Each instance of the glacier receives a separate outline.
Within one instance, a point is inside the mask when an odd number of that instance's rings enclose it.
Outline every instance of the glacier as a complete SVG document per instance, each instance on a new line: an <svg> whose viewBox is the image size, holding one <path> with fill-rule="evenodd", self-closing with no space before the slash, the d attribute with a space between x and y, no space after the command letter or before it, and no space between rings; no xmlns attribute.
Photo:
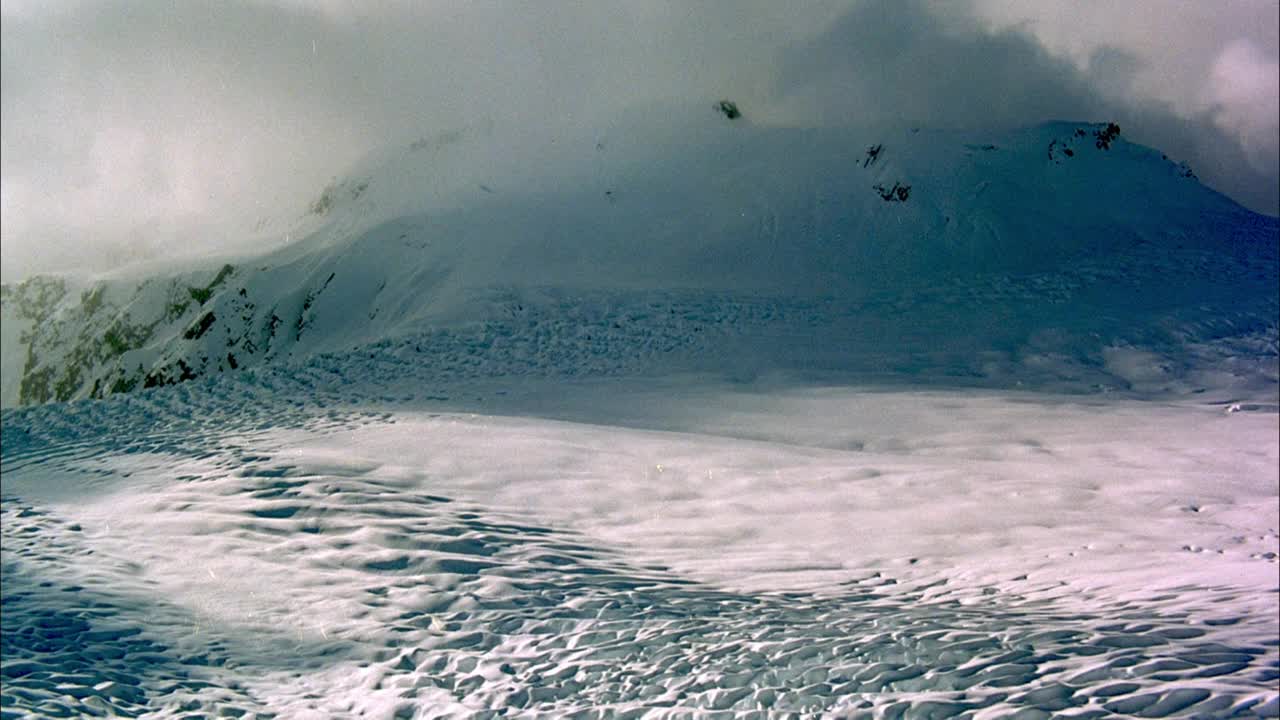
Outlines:
<svg viewBox="0 0 1280 720"><path fill-rule="evenodd" d="M444 133L369 158L251 253L125 269L97 277L38 277L3 289L1 716L247 717L1044 718L1280 716L1280 390L1280 224L1201 186L1190 169L1099 124L1062 122L999 132L765 127L684 106L630 115L609 126L539 137L502 135L485 126Z"/></svg>

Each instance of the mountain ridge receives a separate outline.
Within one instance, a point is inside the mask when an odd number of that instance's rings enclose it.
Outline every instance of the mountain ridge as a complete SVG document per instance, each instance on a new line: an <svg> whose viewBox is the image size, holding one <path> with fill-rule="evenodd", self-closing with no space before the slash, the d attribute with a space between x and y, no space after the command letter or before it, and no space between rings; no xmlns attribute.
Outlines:
<svg viewBox="0 0 1280 720"><path fill-rule="evenodd" d="M381 169L367 167L327 186L291 234L297 241L237 262L214 262L150 277L36 278L3 289L5 406L100 397L261 365L374 348L413 347L446 376L621 373L695 369L750 377L774 369L967 377L966 382L1024 383L1030 356L1058 357L1057 375L1079 389L1134 388L1134 379L1108 370L1107 348L1127 347L1185 365L1141 386L1190 389L1207 368L1186 360L1188 346L1248 337L1249 386L1274 387L1277 221L1249 212L1196 182L1188 168L1122 138L1114 125L1063 122L998 133L905 130L868 139L862 131L764 128L718 117L693 121L698 131L686 137L662 127L650 136L630 125L597 131L583 142L554 141L503 167L490 160L433 184L422 179L466 165L468 147L492 141L485 133L462 134L383 157ZM1235 328L1225 336L1214 325L1217 317ZM1232 353L1214 350L1209 366Z"/></svg>

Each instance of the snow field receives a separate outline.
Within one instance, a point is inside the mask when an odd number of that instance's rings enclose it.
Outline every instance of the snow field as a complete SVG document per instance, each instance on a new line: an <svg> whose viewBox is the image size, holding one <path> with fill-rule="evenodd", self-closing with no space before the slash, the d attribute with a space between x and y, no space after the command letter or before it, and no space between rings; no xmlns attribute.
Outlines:
<svg viewBox="0 0 1280 720"><path fill-rule="evenodd" d="M1131 402L1025 394L726 384L690 379L598 380L474 384L466 394L488 396L491 413L458 412L442 400L364 410L319 408L304 396L292 409L268 384L213 383L64 408L82 413L68 442L48 445L39 435L61 432L37 410L6 415L4 530L4 711L14 717L101 714L159 718L203 713L250 717L941 717L1270 717L1279 710L1280 640L1276 617L1275 412L1210 404Z"/></svg>
<svg viewBox="0 0 1280 720"><path fill-rule="evenodd" d="M0 475L0 717L517 718L1248 718L1280 716L1280 477L1280 314L1278 226L1205 189L1160 153L1117 139L1103 150L1096 126L1064 122L993 135L729 126L704 108L633 114L613 125L519 149L482 127L391 150L333 186L285 245L198 266L5 287Z"/></svg>

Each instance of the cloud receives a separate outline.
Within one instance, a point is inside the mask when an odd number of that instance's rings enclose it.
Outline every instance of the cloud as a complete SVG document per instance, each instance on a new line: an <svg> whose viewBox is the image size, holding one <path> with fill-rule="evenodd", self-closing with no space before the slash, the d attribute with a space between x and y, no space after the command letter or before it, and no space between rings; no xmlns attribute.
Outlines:
<svg viewBox="0 0 1280 720"><path fill-rule="evenodd" d="M251 229L292 221L327 182L375 149L458 128L490 127L518 144L555 130L592 128L631 108L668 100L735 98L757 122L1015 125L1064 118L1119 121L1128 135L1192 163L1202 179L1256 209L1276 213L1275 39L1258 30L1268 5L1241 4L1236 24L1176 3L1154 21L1167 38L1193 49L1180 55L1143 33L1136 11L1114 21L1111 3L1009 4L980 0L963 4L830 0L794 4L749 0L731 3L495 2L368 3L288 0L163 3L92 2L33 3L8 0L0 9L3 130L0 134L0 270L7 281L36 271L107 268L133 258L234 249L261 242ZM1161 63L1170 58L1177 77L1161 74Z"/></svg>
<svg viewBox="0 0 1280 720"><path fill-rule="evenodd" d="M1274 49L1270 57L1248 41L1236 40L1215 56L1205 56L1203 71L1187 79L1196 94L1207 93L1211 102L1187 102L1183 107L1141 90L1148 66L1137 53L1146 43L1135 44L1135 50L1096 44L1084 45L1083 62L1055 52L1024 23L999 25L955 5L939 8L914 0L860 3L812 40L783 51L778 91L782 100L816 122L884 124L979 128L1028 125L1050 120L1117 121L1132 140L1151 145L1193 165L1202 181L1260 212L1280 213L1280 157L1277 152L1277 75Z"/></svg>
<svg viewBox="0 0 1280 720"><path fill-rule="evenodd" d="M4 275L11 277L15 265L39 270L80 266L96 269L128 259L130 252L146 255L222 247L226 234L241 228L244 220L290 198L293 173L314 177L356 159L358 152L345 152L343 139L353 134L351 113L332 113L333 103L356 100L326 81L333 68L303 67L299 59L311 54L300 38L328 30L320 18L254 6L229 6L226 12L191 6L148 3L125 5L93 4L55 14L3 19L3 193Z"/></svg>
<svg viewBox="0 0 1280 720"><path fill-rule="evenodd" d="M942 15L913 0L897 2L869 2L858 5L813 41L787 49L782 55L778 91L784 102L818 121L832 124L903 125L976 128L1017 126L1044 119L1095 115L1101 109L1098 99L1069 61L1051 56L1030 35L1015 31L987 32L972 17L961 14Z"/></svg>
<svg viewBox="0 0 1280 720"><path fill-rule="evenodd" d="M1280 155L1280 98L1275 90L1280 84L1280 65L1274 55L1268 57L1249 41L1244 40L1233 43L1223 50L1213 65L1209 94L1214 124L1235 137L1246 152L1250 165L1259 172L1273 171Z"/></svg>
<svg viewBox="0 0 1280 720"><path fill-rule="evenodd" d="M147 255L228 248L263 218L295 214L332 178L370 151L454 128L485 125L533 133L553 125L585 126L647 100L730 93L750 100L766 87L773 45L813 30L806 24L833 12L821 3L777 34L784 12L768 0L745 0L733 6L741 21L711 7L685 7L685 3L424 3L264 2L129 3L124 1L53 5L6 2L0 34L4 123L0 149L4 278L69 266L98 269L132 252Z"/></svg>

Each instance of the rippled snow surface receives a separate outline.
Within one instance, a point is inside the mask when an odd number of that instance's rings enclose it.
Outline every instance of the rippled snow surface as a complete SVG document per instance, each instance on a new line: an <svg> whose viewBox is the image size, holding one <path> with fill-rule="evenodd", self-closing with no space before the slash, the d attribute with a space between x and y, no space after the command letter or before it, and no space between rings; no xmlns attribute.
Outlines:
<svg viewBox="0 0 1280 720"><path fill-rule="evenodd" d="M376 409L304 387L284 369L271 377L224 378L104 401L5 411L3 441L3 717L257 717L261 718L602 717L690 718L813 717L1277 717L1280 631L1277 619L1275 408L1009 394L671 382L491 383Z"/></svg>

